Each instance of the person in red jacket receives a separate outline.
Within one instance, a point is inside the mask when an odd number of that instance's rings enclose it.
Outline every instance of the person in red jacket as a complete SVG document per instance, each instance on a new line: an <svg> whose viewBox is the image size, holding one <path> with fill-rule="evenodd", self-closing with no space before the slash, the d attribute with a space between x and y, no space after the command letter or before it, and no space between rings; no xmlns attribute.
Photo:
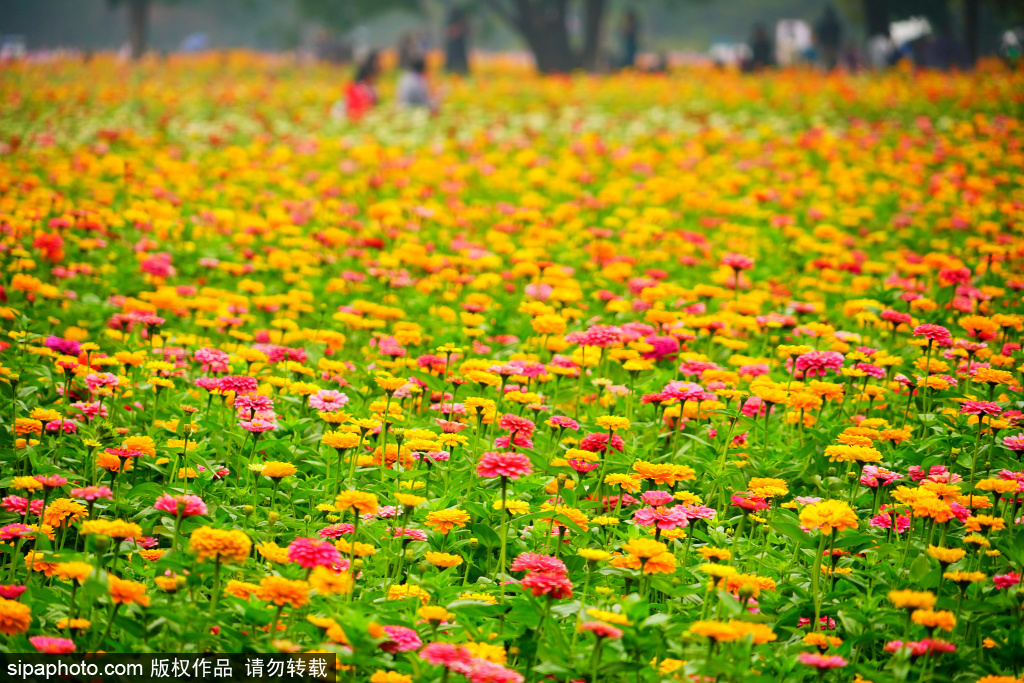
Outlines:
<svg viewBox="0 0 1024 683"><path fill-rule="evenodd" d="M346 112L350 120L357 121L377 104L377 96L375 85L380 69L378 52L374 50L364 59L357 70L354 81L347 86L345 94Z"/></svg>

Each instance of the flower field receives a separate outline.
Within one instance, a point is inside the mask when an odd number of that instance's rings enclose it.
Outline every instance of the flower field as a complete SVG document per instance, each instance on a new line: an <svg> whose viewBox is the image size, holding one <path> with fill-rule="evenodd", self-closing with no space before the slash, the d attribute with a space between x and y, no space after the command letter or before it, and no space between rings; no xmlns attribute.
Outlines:
<svg viewBox="0 0 1024 683"><path fill-rule="evenodd" d="M473 81L452 82L439 117L379 108L355 125L329 116L344 84L339 72L246 53L150 61L134 69L105 58L10 66L0 73L0 462L0 652L334 652L340 680L379 683L589 681L1018 681L1024 670L1024 395L1024 95L1024 76L989 65L972 74L740 75L696 69L672 76L541 79L497 62Z"/></svg>

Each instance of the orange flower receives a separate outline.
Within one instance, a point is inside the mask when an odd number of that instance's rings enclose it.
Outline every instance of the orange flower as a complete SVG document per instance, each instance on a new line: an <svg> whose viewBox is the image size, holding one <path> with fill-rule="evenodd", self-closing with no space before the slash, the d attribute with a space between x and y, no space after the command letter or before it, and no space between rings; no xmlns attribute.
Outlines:
<svg viewBox="0 0 1024 683"><path fill-rule="evenodd" d="M149 606L150 602L150 598L146 594L145 584L120 579L113 575L108 575L110 596L113 602L119 604L129 604L134 603L143 606Z"/></svg>

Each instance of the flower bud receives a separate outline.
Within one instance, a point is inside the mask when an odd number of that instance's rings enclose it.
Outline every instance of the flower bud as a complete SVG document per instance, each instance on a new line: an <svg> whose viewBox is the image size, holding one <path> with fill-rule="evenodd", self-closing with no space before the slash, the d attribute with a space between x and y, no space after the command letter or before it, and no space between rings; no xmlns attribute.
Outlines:
<svg viewBox="0 0 1024 683"><path fill-rule="evenodd" d="M103 534L95 534L90 537L90 541L94 550L98 553L101 554L105 552L110 548L112 541L110 536Z"/></svg>
<svg viewBox="0 0 1024 683"><path fill-rule="evenodd" d="M277 522L280 518L280 514L276 511L269 511L267 517L268 521L273 524Z"/></svg>
<svg viewBox="0 0 1024 683"><path fill-rule="evenodd" d="M471 549L475 549L480 546L478 545L480 544L478 539L474 537L473 537L469 539L468 545Z"/></svg>
<svg viewBox="0 0 1024 683"><path fill-rule="evenodd" d="M242 510L244 516L248 517L252 515L255 511L255 507L252 505L245 505Z"/></svg>

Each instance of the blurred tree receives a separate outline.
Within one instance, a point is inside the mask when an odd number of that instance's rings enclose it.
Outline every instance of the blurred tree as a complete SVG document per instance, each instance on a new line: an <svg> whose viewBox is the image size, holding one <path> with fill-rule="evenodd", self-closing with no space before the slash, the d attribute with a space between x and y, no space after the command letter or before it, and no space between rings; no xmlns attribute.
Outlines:
<svg viewBox="0 0 1024 683"><path fill-rule="evenodd" d="M129 24L129 41L132 59L138 60L146 52L150 8L151 4L150 0L107 0L112 7L127 5Z"/></svg>
<svg viewBox="0 0 1024 683"><path fill-rule="evenodd" d="M488 11L498 17L522 38L534 56L538 70L544 73L565 73L578 68L593 70L598 68L601 55L600 49L608 14L609 0L479 0L452 3L468 12L476 10ZM350 30L362 20L394 10L416 12L422 12L422 0L296 0L300 12L310 19L342 31ZM569 17L580 17L582 34L579 48L574 47L569 28ZM638 1L630 4L635 6L643 3Z"/></svg>
<svg viewBox="0 0 1024 683"><path fill-rule="evenodd" d="M394 11L406 11L416 13L422 12L421 2L417 0L295 0L299 13L312 21L340 32L348 32L365 20Z"/></svg>

